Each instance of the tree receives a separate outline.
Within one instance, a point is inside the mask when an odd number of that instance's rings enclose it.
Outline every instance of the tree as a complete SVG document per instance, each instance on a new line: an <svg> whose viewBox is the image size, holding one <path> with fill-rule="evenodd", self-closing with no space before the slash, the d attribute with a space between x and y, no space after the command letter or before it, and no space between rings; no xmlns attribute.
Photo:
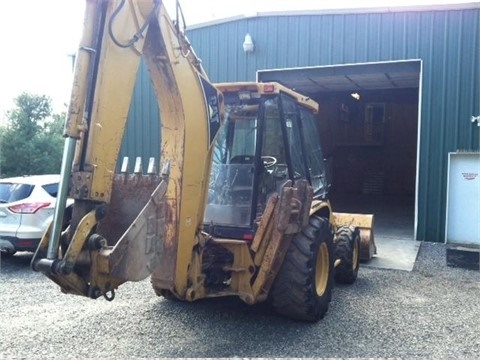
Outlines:
<svg viewBox="0 0 480 360"><path fill-rule="evenodd" d="M0 155L1 177L39 174L56 173L60 172L63 144L62 134L64 114L52 114L51 99L43 95L34 95L24 92L14 100L16 107L7 114L7 126L0 131Z"/></svg>

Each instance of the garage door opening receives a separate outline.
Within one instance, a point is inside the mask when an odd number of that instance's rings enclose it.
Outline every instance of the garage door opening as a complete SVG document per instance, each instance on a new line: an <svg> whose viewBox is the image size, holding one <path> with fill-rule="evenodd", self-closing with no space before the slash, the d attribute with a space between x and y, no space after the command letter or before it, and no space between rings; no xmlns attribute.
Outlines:
<svg viewBox="0 0 480 360"><path fill-rule="evenodd" d="M320 106L321 137L330 185L330 197L334 211L345 212L374 213L375 217L375 237L404 240L413 240L416 217L415 207L417 174L418 134L420 119L420 82L421 60L331 66L259 71L257 75L258 81L276 81L316 100Z"/></svg>

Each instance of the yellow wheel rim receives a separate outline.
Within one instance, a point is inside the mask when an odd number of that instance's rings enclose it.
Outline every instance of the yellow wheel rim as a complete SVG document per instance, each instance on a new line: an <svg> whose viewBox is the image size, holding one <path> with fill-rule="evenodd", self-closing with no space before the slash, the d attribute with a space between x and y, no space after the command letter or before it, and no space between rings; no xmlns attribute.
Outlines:
<svg viewBox="0 0 480 360"><path fill-rule="evenodd" d="M358 258L359 250L359 243L358 241L354 241L353 256L352 263L352 267L354 271L356 269L358 265L358 261L359 257Z"/></svg>
<svg viewBox="0 0 480 360"><path fill-rule="evenodd" d="M315 278L316 292L318 296L322 296L326 292L329 276L329 255L328 248L326 243L322 243L319 248L317 255L315 273Z"/></svg>

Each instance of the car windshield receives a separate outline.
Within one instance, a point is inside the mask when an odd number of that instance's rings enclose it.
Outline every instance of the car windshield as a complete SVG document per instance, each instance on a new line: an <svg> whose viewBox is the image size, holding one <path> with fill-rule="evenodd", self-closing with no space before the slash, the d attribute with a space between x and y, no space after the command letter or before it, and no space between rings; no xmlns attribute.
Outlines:
<svg viewBox="0 0 480 360"><path fill-rule="evenodd" d="M0 183L0 203L8 203L18 201L27 198L31 193L33 189L33 185L26 184L6 183Z"/></svg>

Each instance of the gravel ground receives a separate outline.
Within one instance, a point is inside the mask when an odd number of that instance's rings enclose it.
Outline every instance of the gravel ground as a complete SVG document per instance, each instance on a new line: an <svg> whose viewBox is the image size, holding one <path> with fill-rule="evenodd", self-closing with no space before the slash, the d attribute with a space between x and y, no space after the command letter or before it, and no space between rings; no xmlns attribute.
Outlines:
<svg viewBox="0 0 480 360"><path fill-rule="evenodd" d="M8 259L3 258L0 267L0 358L134 358L173 357L311 357L319 358L380 357L478 358L480 352L480 272L446 267L444 244L423 243L414 270L410 272L361 268L357 282L350 286L337 286L334 290L332 303L326 317L316 324L299 323L277 316L264 305L249 306L235 299L217 299L201 301L192 304L165 300L155 296L148 280L127 284L119 289L115 301L95 300L60 293L57 286L41 274L32 272L29 267L31 254L20 254Z"/></svg>

